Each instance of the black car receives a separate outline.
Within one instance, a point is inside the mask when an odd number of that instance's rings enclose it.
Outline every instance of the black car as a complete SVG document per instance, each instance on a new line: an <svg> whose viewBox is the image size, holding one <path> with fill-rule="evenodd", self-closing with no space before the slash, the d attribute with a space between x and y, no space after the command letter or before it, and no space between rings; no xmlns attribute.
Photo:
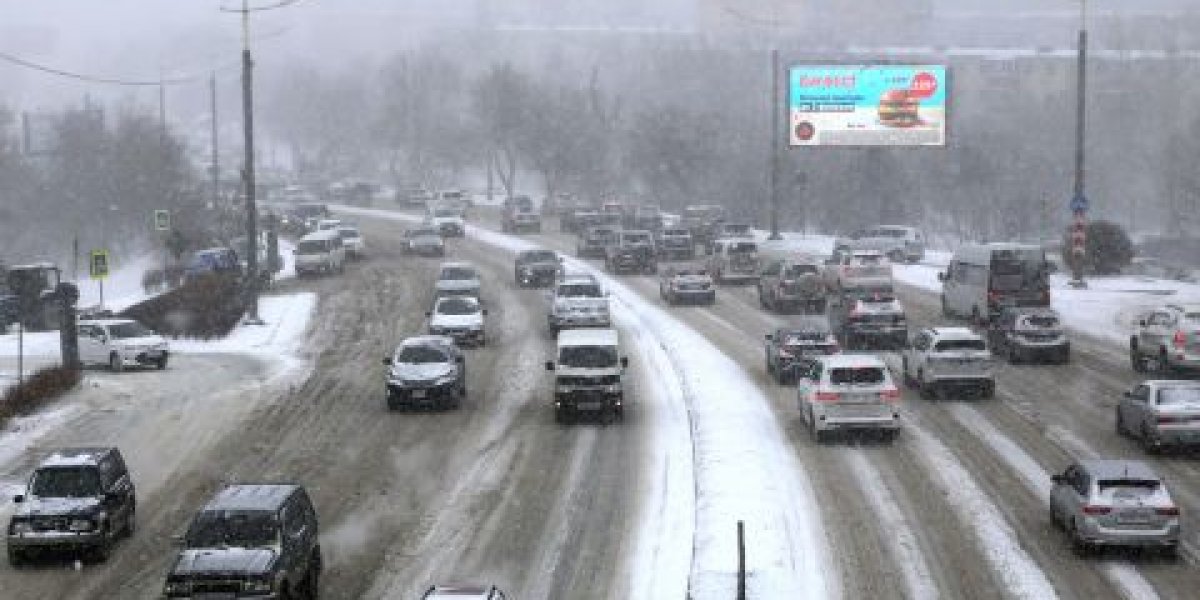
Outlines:
<svg viewBox="0 0 1200 600"><path fill-rule="evenodd" d="M387 405L390 411L413 407L423 407L447 409L459 407L467 392L465 358L452 338L439 335L427 335L408 338L399 345L392 356L382 359L388 369L386 376Z"/></svg>
<svg viewBox="0 0 1200 600"><path fill-rule="evenodd" d="M295 484L238 484L228 486L216 494L194 518L183 540L183 545L166 580L163 595L168 598L237 598L250 597L264 599L317 598L322 564L317 514L304 488Z"/></svg>
<svg viewBox="0 0 1200 600"><path fill-rule="evenodd" d="M1070 353L1070 343L1057 312L1048 307L1010 307L1002 309L1000 313L991 323L988 330L988 342L994 354L998 357L1005 357L1012 363L1027 361L1049 360L1061 364L1069 361Z"/></svg>
<svg viewBox="0 0 1200 600"><path fill-rule="evenodd" d="M836 354L840 352L840 347L831 330L828 320L824 317L805 317L794 325L779 328L765 335L765 360L767 372L780 384L796 383L796 366L801 359L806 357Z"/></svg>
<svg viewBox="0 0 1200 600"><path fill-rule="evenodd" d="M657 255L651 231L643 230L621 230L617 235L615 242L607 248L606 261L606 270L615 273L633 272L650 273L657 273Z"/></svg>
<svg viewBox="0 0 1200 600"><path fill-rule="evenodd" d="M533 287L539 288L550 287L557 280L560 273L562 260L555 252L548 250L527 250L519 253L515 259L514 268L514 279L517 285L522 288Z"/></svg>
<svg viewBox="0 0 1200 600"><path fill-rule="evenodd" d="M604 258L608 247L616 239L617 229L609 226L595 226L586 229L581 235L576 246L576 256L583 257Z"/></svg>
<svg viewBox="0 0 1200 600"><path fill-rule="evenodd" d="M30 477L25 494L15 496L13 500L17 507L10 521L7 533L8 558L13 567L20 567L33 553L55 550L86 552L97 561L105 561L118 538L131 535L135 527L136 502L134 485L119 450L113 447L71 448L55 451L40 464Z"/></svg>

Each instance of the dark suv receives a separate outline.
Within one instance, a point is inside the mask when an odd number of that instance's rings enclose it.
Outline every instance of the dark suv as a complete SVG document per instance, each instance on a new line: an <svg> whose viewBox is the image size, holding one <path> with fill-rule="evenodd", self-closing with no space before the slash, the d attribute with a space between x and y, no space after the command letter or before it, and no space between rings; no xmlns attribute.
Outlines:
<svg viewBox="0 0 1200 600"><path fill-rule="evenodd" d="M615 273L630 272L657 273L657 253L655 249L653 236L650 231L642 230L623 230L617 233L616 242L608 247L606 257L606 267L608 271Z"/></svg>
<svg viewBox="0 0 1200 600"><path fill-rule="evenodd" d="M167 578L163 593L166 598L243 598L269 599L317 598L322 562L316 513L304 488L294 484L238 484L224 488L195 516L187 532L180 552Z"/></svg>
<svg viewBox="0 0 1200 600"><path fill-rule="evenodd" d="M22 565L30 554L37 551L62 549L74 551L87 551L98 561L106 560L115 541L121 537L131 535L135 526L136 503L134 486L120 452L115 447L73 448L58 450L45 459L30 477L26 494L13 497L17 507L10 521L7 533L8 560L14 567Z"/></svg>
<svg viewBox="0 0 1200 600"><path fill-rule="evenodd" d="M540 249L524 250L518 254L514 263L514 279L519 287L549 287L554 284L562 270L562 259L553 251Z"/></svg>

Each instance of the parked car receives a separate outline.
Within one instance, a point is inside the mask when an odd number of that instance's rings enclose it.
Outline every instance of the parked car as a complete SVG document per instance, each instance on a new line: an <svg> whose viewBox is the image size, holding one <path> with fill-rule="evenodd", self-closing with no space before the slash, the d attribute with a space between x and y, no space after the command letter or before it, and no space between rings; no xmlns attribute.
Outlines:
<svg viewBox="0 0 1200 600"><path fill-rule="evenodd" d="M1116 429L1118 434L1135 437L1147 452L1154 453L1165 447L1191 447L1200 446L1200 382L1172 380L1147 380L1126 391L1116 407Z"/></svg>
<svg viewBox="0 0 1200 600"><path fill-rule="evenodd" d="M712 253L708 260L708 269L716 282L720 284L733 283L749 283L757 280L760 266L757 243L753 240L735 239L720 239L712 242Z"/></svg>
<svg viewBox="0 0 1200 600"><path fill-rule="evenodd" d="M614 243L608 246L606 254L606 270L615 273L635 272L650 273L657 273L657 254L651 232L644 230L623 230L618 232Z"/></svg>
<svg viewBox="0 0 1200 600"><path fill-rule="evenodd" d="M418 227L404 232L404 251L409 254L424 256L445 256L445 244L439 231L432 227Z"/></svg>
<svg viewBox="0 0 1200 600"><path fill-rule="evenodd" d="M1067 337L1058 314L1054 309L1047 307L1010 307L1001 310L988 329L988 341L994 355L1006 358L1013 364L1025 361L1047 360L1062 364L1069 362L1071 344Z"/></svg>
<svg viewBox="0 0 1200 600"><path fill-rule="evenodd" d="M840 347L832 332L828 321L825 317L815 316L802 317L796 324L778 328L765 335L765 359L767 372L781 384L795 383L797 378L796 367L803 358L836 354L840 352Z"/></svg>
<svg viewBox="0 0 1200 600"><path fill-rule="evenodd" d="M318 598L323 563L316 510L304 488L296 484L261 483L229 485L218 492L194 517L182 541L182 546L166 579L162 595L168 598Z"/></svg>
<svg viewBox="0 0 1200 600"><path fill-rule="evenodd" d="M835 241L835 248L845 248L853 250L874 250L880 252L895 263L905 262L917 263L924 259L926 247L925 237L921 231L913 227L893 225L880 225L867 229L856 231Z"/></svg>
<svg viewBox="0 0 1200 600"><path fill-rule="evenodd" d="M872 250L843 250L835 250L831 258L827 260L824 274L826 287L832 294L840 295L849 290L878 289L891 289L893 285L891 264L880 252Z"/></svg>
<svg viewBox="0 0 1200 600"><path fill-rule="evenodd" d="M335 229L320 231L306 235L298 242L294 250L295 260L295 268L297 276L302 276L313 273L339 273L344 271L346 252L341 236Z"/></svg>
<svg viewBox="0 0 1200 600"><path fill-rule="evenodd" d="M395 350L391 356L383 359L383 363L388 369L385 379L387 406L390 411L413 407L433 407L443 409L453 409L459 407L467 392L465 357L452 338L441 335L428 335L406 338Z"/></svg>
<svg viewBox="0 0 1200 600"><path fill-rule="evenodd" d="M1177 556L1180 539L1180 511L1171 496L1164 481L1145 462L1133 460L1092 459L1076 462L1052 477L1053 484L1050 492L1049 511L1052 524L1066 532L1076 553L1083 556L1100 547L1121 546L1161 549L1173 557Z"/></svg>
<svg viewBox="0 0 1200 600"><path fill-rule="evenodd" d="M799 309L805 313L818 314L826 312L826 296L821 274L821 266L814 260L784 258L767 261L760 272L757 284L757 289L760 305L777 312L793 311Z"/></svg>
<svg viewBox="0 0 1200 600"><path fill-rule="evenodd" d="M555 284L551 299L548 317L549 330L553 336L563 329L585 327L598 327L607 328L611 326L611 319L607 295L595 278L590 275L567 274Z"/></svg>
<svg viewBox="0 0 1200 600"><path fill-rule="evenodd" d="M97 319L78 321L78 346L80 362L86 365L103 365L118 373L131 366L152 366L160 370L166 368L170 354L168 341L162 336L138 322L130 319Z"/></svg>
<svg viewBox="0 0 1200 600"><path fill-rule="evenodd" d="M835 335L846 349L887 350L903 348L908 340L907 316L903 306L890 290L865 290L846 292L828 311Z"/></svg>
<svg viewBox="0 0 1200 600"><path fill-rule="evenodd" d="M695 245L690 230L683 228L665 228L658 231L656 242L660 260L691 260L695 258Z"/></svg>
<svg viewBox="0 0 1200 600"><path fill-rule="evenodd" d="M351 226L343 225L337 229L339 235L345 248L348 257L360 259L366 257L366 245L365 240L358 228Z"/></svg>
<svg viewBox="0 0 1200 600"><path fill-rule="evenodd" d="M1130 356L1133 369L1138 372L1148 372L1152 367L1160 373L1167 374L1179 371L1200 369L1200 305L1171 304L1158 307L1138 319L1135 331L1130 340Z"/></svg>
<svg viewBox="0 0 1200 600"><path fill-rule="evenodd" d="M865 354L836 354L827 356L804 358L796 368L798 403L802 418L816 442L824 443L834 431L867 430L879 432L888 443L898 435L900 426L899 402L901 394L892 381L889 370L879 357Z"/></svg>
<svg viewBox="0 0 1200 600"><path fill-rule="evenodd" d="M587 228L577 242L576 249L576 255L582 258L606 258L608 247L615 241L618 229L610 226L602 225Z"/></svg>
<svg viewBox="0 0 1200 600"><path fill-rule="evenodd" d="M556 360L546 362L546 369L554 374L554 404L556 422L566 423L575 419L581 413L590 412L599 414L607 420L623 418L625 402L623 379L629 360L622 355L617 330L607 329L575 329L563 331L558 335L556 345Z"/></svg>
<svg viewBox="0 0 1200 600"><path fill-rule="evenodd" d="M665 269L662 273L659 284L660 297L671 306L682 303L702 303L711 305L716 303L716 289L712 279L705 269L696 267L676 267L672 266Z"/></svg>
<svg viewBox="0 0 1200 600"><path fill-rule="evenodd" d="M459 345L486 346L486 333L484 319L487 313L477 298L469 296L451 295L437 299L432 309L426 315L429 319L429 334L434 335L442 335L450 337Z"/></svg>
<svg viewBox="0 0 1200 600"><path fill-rule="evenodd" d="M517 285L522 288L535 287L549 287L557 280L562 273L562 259L555 251L539 249L520 251L514 260L514 279Z"/></svg>
<svg viewBox="0 0 1200 600"><path fill-rule="evenodd" d="M215 247L196 251L192 254L185 267L183 277L185 282L194 280L203 276L211 274L230 274L239 275L242 271L241 263L237 254L232 248L222 247Z"/></svg>
<svg viewBox="0 0 1200 600"><path fill-rule="evenodd" d="M497 587L493 585L436 585L427 589L421 600L505 600L509 598Z"/></svg>
<svg viewBox="0 0 1200 600"><path fill-rule="evenodd" d="M470 296L481 299L481 282L478 272L474 266L465 262L454 261L441 264L435 286L435 297L452 296Z"/></svg>
<svg viewBox="0 0 1200 600"><path fill-rule="evenodd" d="M23 566L35 553L54 551L86 552L97 561L106 561L118 539L133 535L136 522L136 497L134 484L120 451L114 447L62 448L53 452L41 462L30 476L25 492L12 497L16 506L9 522L6 539L9 564L15 567Z"/></svg>
<svg viewBox="0 0 1200 600"><path fill-rule="evenodd" d="M919 391L923 397L930 399L951 392L972 393L988 399L994 395L995 381L990 353L983 338L966 327L935 327L920 330L904 350L902 357L902 372L905 383Z"/></svg>

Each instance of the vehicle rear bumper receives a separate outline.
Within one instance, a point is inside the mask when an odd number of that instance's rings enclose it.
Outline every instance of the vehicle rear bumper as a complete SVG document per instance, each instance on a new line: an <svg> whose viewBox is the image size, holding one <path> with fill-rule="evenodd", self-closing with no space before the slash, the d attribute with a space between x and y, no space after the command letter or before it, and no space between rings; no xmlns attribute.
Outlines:
<svg viewBox="0 0 1200 600"><path fill-rule="evenodd" d="M25 534L8 535L6 540L9 547L17 549L87 548L100 544L104 538L100 531L82 532L45 531Z"/></svg>
<svg viewBox="0 0 1200 600"><path fill-rule="evenodd" d="M388 401L390 405L409 407L433 407L448 399L452 398L454 394L454 385L420 388L396 386L388 383L387 388Z"/></svg>
<svg viewBox="0 0 1200 600"><path fill-rule="evenodd" d="M1124 529L1105 527L1094 520L1089 518L1084 520L1079 530L1080 537L1090 544L1099 545L1145 547L1168 547L1178 545L1180 537L1180 529L1177 522L1162 528L1150 529Z"/></svg>
<svg viewBox="0 0 1200 600"><path fill-rule="evenodd" d="M815 428L820 431L861 429L896 430L900 429L900 414L898 408L889 405L873 406L854 406L855 412L849 412L848 407L842 408L835 406L818 406L813 407L813 416L815 420ZM869 412L874 414L864 414Z"/></svg>
<svg viewBox="0 0 1200 600"><path fill-rule="evenodd" d="M604 390L576 390L569 392L559 392L555 394L555 408L564 408L576 411L600 411L616 409L623 406L623 392L611 392Z"/></svg>

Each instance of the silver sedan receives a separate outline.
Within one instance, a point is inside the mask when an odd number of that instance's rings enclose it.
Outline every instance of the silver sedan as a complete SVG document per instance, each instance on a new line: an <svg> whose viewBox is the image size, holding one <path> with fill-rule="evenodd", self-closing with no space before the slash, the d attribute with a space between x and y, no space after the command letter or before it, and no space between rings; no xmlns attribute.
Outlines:
<svg viewBox="0 0 1200 600"><path fill-rule="evenodd" d="M1049 504L1051 523L1067 532L1076 554L1084 556L1097 547L1124 546L1162 549L1171 557L1176 557L1180 538L1180 512L1160 477L1144 462L1128 460L1097 460L1078 461L1061 473L1052 476L1053 483Z"/></svg>
<svg viewBox="0 0 1200 600"><path fill-rule="evenodd" d="M1200 381L1148 380L1126 392L1116 407L1116 429L1119 434L1131 436L1138 440L1147 452L1155 452L1166 446L1200 446Z"/></svg>

